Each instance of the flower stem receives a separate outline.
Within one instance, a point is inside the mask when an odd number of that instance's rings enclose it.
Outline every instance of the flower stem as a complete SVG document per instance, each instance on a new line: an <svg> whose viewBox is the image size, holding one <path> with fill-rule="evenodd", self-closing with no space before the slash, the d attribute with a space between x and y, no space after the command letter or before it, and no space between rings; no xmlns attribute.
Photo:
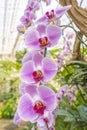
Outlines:
<svg viewBox="0 0 87 130"><path fill-rule="evenodd" d="M44 57L46 57L47 49L46 47L44 50Z"/></svg>
<svg viewBox="0 0 87 130"><path fill-rule="evenodd" d="M87 104L87 102L84 97L82 92L78 85L76 85L76 86L79 91L80 95L82 98L85 104L86 102Z"/></svg>

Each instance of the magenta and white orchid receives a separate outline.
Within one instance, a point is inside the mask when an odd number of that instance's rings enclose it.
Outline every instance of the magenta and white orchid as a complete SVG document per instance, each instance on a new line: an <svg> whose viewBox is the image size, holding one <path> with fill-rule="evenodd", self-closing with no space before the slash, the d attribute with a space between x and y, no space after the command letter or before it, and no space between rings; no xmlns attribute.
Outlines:
<svg viewBox="0 0 87 130"><path fill-rule="evenodd" d="M20 73L20 77L22 81L28 84L34 84L39 82L44 83L48 82L49 81L56 75L57 71L57 66L54 61L48 58L44 58L41 54L37 53L32 56L32 60L29 60L24 63L21 69ZM28 59L28 56L27 57Z"/></svg>
<svg viewBox="0 0 87 130"><path fill-rule="evenodd" d="M37 21L38 24L43 23L48 24L52 22L54 24L55 24L59 25L60 23L60 17L64 15L66 11L68 11L71 7L71 5L69 5L67 6L62 7L55 9L57 10L52 9L51 11L47 11L44 16L43 16L39 19Z"/></svg>
<svg viewBox="0 0 87 130"><path fill-rule="evenodd" d="M61 29L58 27L54 25L50 25L46 26L43 24L41 24L37 26L37 28L32 27L27 30L25 36L25 42L26 46L32 50L39 50L43 49L47 47L51 47L56 45L58 41L61 36Z"/></svg>
<svg viewBox="0 0 87 130"><path fill-rule="evenodd" d="M36 126L39 130L55 130L54 126L55 124L56 112L59 108L57 104L58 102L56 101L60 101L62 100L62 96L66 96L67 94L67 85L64 86L56 93L50 88L45 85L47 83L55 76L57 72L61 67L63 60L63 56L67 53L65 52L69 49L69 45L63 54L59 56L58 63L57 65L52 59L47 57L46 52L47 49L51 47L55 47L55 46L58 42L62 34L62 31L60 27L59 28L60 22L60 18L65 12L69 10L71 6L67 6L55 9L56 10L47 11L44 16L43 16L39 19L36 22L36 12L39 8L40 6L39 2L44 3L45 1L46 5L50 5L51 1L52 0L30 0L24 12L24 15L20 18L21 23L17 28L20 33L24 33L25 31L25 44L29 50L33 50L30 52L26 53L26 54L23 58L22 63L22 67L20 71L20 78L22 82L20 86L19 87L20 95L20 99L19 101L17 110L14 117L14 122L17 126L18 125L23 121L28 121L35 124L35 127L31 127L33 128L31 129L34 130ZM67 36L69 40L70 39L72 38L72 35L69 36ZM68 95L70 97L72 98L72 95ZM72 92L68 93L72 94Z"/></svg>
<svg viewBox="0 0 87 130"><path fill-rule="evenodd" d="M21 96L18 106L18 114L20 118L21 119L25 121L27 121L36 122L38 118L39 120L40 116L43 116L46 111L49 112L53 111L56 107L57 103L56 105L56 96L53 90L45 86L41 86L37 87L37 86L32 89L32 88L34 86L27 86L25 87L29 87L29 91ZM35 89L34 91L36 93L33 93L33 89ZM32 97L32 93L34 94L33 95Z"/></svg>

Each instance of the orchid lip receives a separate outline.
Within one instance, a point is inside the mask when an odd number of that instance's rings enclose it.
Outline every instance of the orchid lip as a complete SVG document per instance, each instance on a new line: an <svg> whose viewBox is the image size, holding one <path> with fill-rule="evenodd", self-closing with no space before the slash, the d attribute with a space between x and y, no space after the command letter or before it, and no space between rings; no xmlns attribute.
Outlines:
<svg viewBox="0 0 87 130"><path fill-rule="evenodd" d="M46 37L40 38L39 37L39 42L41 47L45 47L49 44L48 37L44 36Z"/></svg>
<svg viewBox="0 0 87 130"><path fill-rule="evenodd" d="M49 19L53 19L55 15L54 14L54 10L49 11L51 12L46 12L46 17Z"/></svg>
<svg viewBox="0 0 87 130"><path fill-rule="evenodd" d="M33 108L35 112L40 114L41 115L45 114L44 113L44 109L45 111L46 107L42 101L37 101L39 102L36 102Z"/></svg>
<svg viewBox="0 0 87 130"><path fill-rule="evenodd" d="M43 79L43 74L41 70L36 70L38 71L34 71L32 74L35 81L38 82Z"/></svg>
<svg viewBox="0 0 87 130"><path fill-rule="evenodd" d="M29 7L30 11L34 10L33 9L33 7Z"/></svg>

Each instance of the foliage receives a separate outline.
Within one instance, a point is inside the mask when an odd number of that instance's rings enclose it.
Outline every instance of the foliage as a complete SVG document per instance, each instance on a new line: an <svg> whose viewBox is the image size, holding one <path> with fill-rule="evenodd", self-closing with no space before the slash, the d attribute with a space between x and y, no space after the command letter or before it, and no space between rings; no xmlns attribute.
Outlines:
<svg viewBox="0 0 87 130"><path fill-rule="evenodd" d="M20 62L7 61L0 61L0 102L2 105L0 109L0 118L13 118L14 116L14 114L17 108L17 104L19 95L18 89L19 89L18 87L20 82L19 75L19 71L21 67L21 63L20 65L21 60L21 56L20 58L21 53L20 51L17 55L19 54L18 59ZM25 52L22 52L22 56L24 53Z"/></svg>
<svg viewBox="0 0 87 130"><path fill-rule="evenodd" d="M75 96L76 96L76 100L69 102L68 98L66 97L65 96L60 104L59 102L59 110L57 112L57 116L55 126L56 130L58 129L59 130L87 130L87 98L87 62L83 61L66 61L66 62L58 72L53 81L53 83L54 83L56 88L58 88L63 85L66 84L70 85L68 86L76 85L76 90L77 88L78 92ZM57 58L57 53L59 53L55 50L53 50L53 54L50 50L52 57ZM87 53L87 51L85 48L84 51L84 58ZM61 50L58 51L61 52ZM56 81L57 84L55 84Z"/></svg>
<svg viewBox="0 0 87 130"><path fill-rule="evenodd" d="M61 120L62 117L63 123L62 121L63 125L65 124L66 125L67 123L67 128L65 127L63 127L67 129L66 130L69 128L69 130L75 130L73 129L78 130L76 129L80 130L81 127L81 130L83 126L85 130L87 127L87 117L86 113L87 109L87 106L79 105L76 110L72 109L67 108L69 109L60 109L57 114L58 115L57 119L58 117L58 121ZM63 128L62 125L60 126ZM62 130L62 129L58 129L61 130Z"/></svg>

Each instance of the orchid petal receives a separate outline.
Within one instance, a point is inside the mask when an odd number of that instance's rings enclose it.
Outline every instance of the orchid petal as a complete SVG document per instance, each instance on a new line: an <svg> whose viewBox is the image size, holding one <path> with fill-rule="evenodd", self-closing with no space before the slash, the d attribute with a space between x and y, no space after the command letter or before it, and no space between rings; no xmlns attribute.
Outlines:
<svg viewBox="0 0 87 130"><path fill-rule="evenodd" d="M34 71L34 62L33 61L30 61L26 62L24 65L23 63L23 67L21 69L20 73L20 77L22 81L28 84L32 83L36 83L35 82L33 78L32 74Z"/></svg>
<svg viewBox="0 0 87 130"><path fill-rule="evenodd" d="M44 76L43 81L46 82L50 81L56 74L57 72L57 66L51 59L45 58L43 59L43 63L42 67L43 65Z"/></svg>
<svg viewBox="0 0 87 130"><path fill-rule="evenodd" d="M49 110L54 110L56 106L56 96L53 90L45 86L39 86L38 88L38 92L41 98L42 98L46 105L46 109Z"/></svg>
<svg viewBox="0 0 87 130"><path fill-rule="evenodd" d="M19 88L20 96L24 95L25 93L25 88L26 84L24 82L20 84Z"/></svg>
<svg viewBox="0 0 87 130"><path fill-rule="evenodd" d="M19 88L21 96L25 94L26 93L27 93L32 97L36 96L37 94L37 89L36 91L37 87L38 86L31 84L29 85L24 83L21 83L20 88Z"/></svg>
<svg viewBox="0 0 87 130"><path fill-rule="evenodd" d="M34 8L35 10L39 9L39 2L35 2L34 4Z"/></svg>
<svg viewBox="0 0 87 130"><path fill-rule="evenodd" d="M39 54L41 53L35 53L37 54L33 55L33 60L36 67L41 66L43 58L44 58L43 55Z"/></svg>
<svg viewBox="0 0 87 130"><path fill-rule="evenodd" d="M37 117L38 115L34 112L33 108L33 104L32 100L28 94L23 95L20 99L20 101L18 105L18 113L21 119L25 121L29 121L33 122Z"/></svg>
<svg viewBox="0 0 87 130"><path fill-rule="evenodd" d="M40 35L45 34L46 30L46 25L44 24L39 24L37 27L37 29Z"/></svg>
<svg viewBox="0 0 87 130"><path fill-rule="evenodd" d="M47 30L47 35L52 46L55 46L53 45L57 44L57 42L61 36L61 29L58 27L54 25L48 25L47 29L46 32Z"/></svg>
<svg viewBox="0 0 87 130"><path fill-rule="evenodd" d="M37 32L34 28L29 29L31 28L29 28L26 33L25 36L25 43L29 48L33 50L37 50L40 49L38 42L39 36L38 30Z"/></svg>
<svg viewBox="0 0 87 130"><path fill-rule="evenodd" d="M29 17L31 21L32 20L36 18L35 13L32 12L32 14L31 12Z"/></svg>
<svg viewBox="0 0 87 130"><path fill-rule="evenodd" d="M39 18L36 23L47 23L48 20L46 16L42 16L44 17Z"/></svg>
<svg viewBox="0 0 87 130"><path fill-rule="evenodd" d="M28 61L31 60L32 60L32 58L33 52L29 52L25 54L22 60L22 64L23 64Z"/></svg>
<svg viewBox="0 0 87 130"><path fill-rule="evenodd" d="M71 8L71 5L67 5L69 6L65 6L60 8L55 11L56 15L56 17L60 17L67 11Z"/></svg>

